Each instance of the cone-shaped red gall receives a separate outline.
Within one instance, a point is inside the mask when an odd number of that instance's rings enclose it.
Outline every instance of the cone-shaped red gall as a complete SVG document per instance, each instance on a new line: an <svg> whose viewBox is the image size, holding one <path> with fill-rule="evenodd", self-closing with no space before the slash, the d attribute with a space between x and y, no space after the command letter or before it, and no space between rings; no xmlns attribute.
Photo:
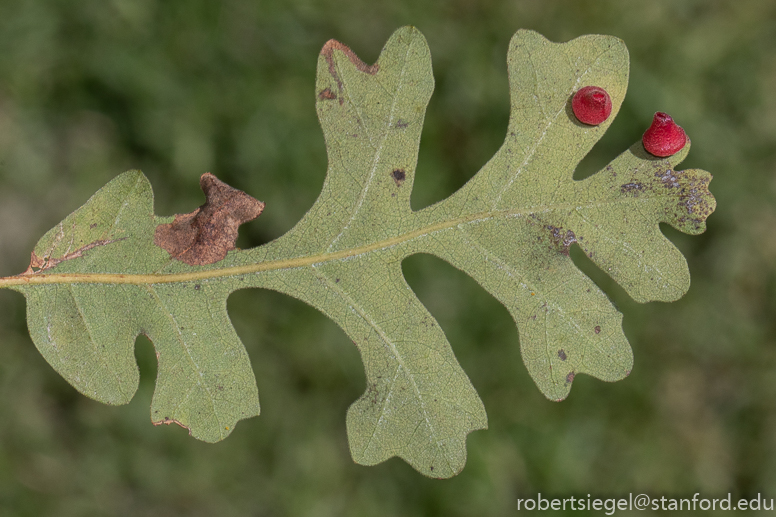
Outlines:
<svg viewBox="0 0 776 517"><path fill-rule="evenodd" d="M610 96L604 89L597 86L586 86L577 91L574 95L572 101L572 109L577 119L581 122L588 125L598 125L608 119L612 109L612 104Z"/></svg>
<svg viewBox="0 0 776 517"><path fill-rule="evenodd" d="M661 112L657 112L654 116L653 121L651 125L644 134L642 140L645 150L651 154L658 157L668 157L678 152L686 145L687 139L685 131L673 121L672 117L665 113Z"/></svg>

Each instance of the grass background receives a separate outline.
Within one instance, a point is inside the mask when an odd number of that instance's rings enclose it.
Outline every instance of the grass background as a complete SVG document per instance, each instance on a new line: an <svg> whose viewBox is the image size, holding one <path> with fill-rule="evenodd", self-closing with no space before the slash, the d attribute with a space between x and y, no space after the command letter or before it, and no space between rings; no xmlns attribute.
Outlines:
<svg viewBox="0 0 776 517"><path fill-rule="evenodd" d="M227 441L214 445L198 443L177 426L153 428L148 415L156 369L152 344L137 340L142 385L130 405L110 408L83 397L57 376L38 354L26 333L23 298L0 290L0 513L4 516L394 516L514 515L516 497L619 496L643 492L655 496L776 496L776 4L772 0L506 1L222 0L3 0L0 6L0 276L24 271L36 240L120 171L142 168L155 188L157 214L188 212L203 202L197 179L206 170L268 203L264 216L241 229L240 247L259 245L288 231L317 198L326 170L325 148L313 105L317 52L330 37L344 42L371 64L394 29L415 24L429 40L437 85L426 119L412 204L417 209L448 196L473 175L501 145L509 114L505 59L509 38L519 28L531 28L558 42L593 32L622 37L631 52L630 89L615 123L575 174L590 175L639 138L656 110L669 112L693 139L693 149L682 168L699 167L715 174L711 187L719 203L705 234L694 238L663 229L688 258L693 279L689 294L674 304L637 304L579 254L574 259L612 298L625 315L624 329L635 352L635 367L629 379L610 385L581 375L566 402L548 402L533 385L520 359L517 331L506 310L466 276L436 258L416 255L403 263L409 282L439 321L488 410L490 429L469 435L467 468L453 480L424 479L397 458L371 468L353 465L346 442L345 411L365 388L359 355L341 330L312 308L275 292L241 291L229 297L230 315L251 356L261 396L262 416L241 423Z"/></svg>

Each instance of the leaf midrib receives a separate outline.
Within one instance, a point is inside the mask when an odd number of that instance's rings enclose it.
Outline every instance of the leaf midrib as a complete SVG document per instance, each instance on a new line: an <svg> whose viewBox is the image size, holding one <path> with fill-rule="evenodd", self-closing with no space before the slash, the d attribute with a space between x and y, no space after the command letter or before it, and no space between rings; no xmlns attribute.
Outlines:
<svg viewBox="0 0 776 517"><path fill-rule="evenodd" d="M255 273L293 269L334 261L347 259L372 252L401 245L437 232L452 229L459 225L484 221L489 219L518 217L561 210L567 210L623 203L652 201L663 196L656 196L642 199L626 198L586 204L567 204L553 205L537 208L511 210L495 210L475 213L425 226L393 237L361 246L330 253L326 252L287 259L265 261L244 265L182 273L154 274L89 273L25 274L0 278L0 289L17 286L85 283L94 284L119 284L140 285L178 283L238 276ZM413 215L422 213L425 209Z"/></svg>

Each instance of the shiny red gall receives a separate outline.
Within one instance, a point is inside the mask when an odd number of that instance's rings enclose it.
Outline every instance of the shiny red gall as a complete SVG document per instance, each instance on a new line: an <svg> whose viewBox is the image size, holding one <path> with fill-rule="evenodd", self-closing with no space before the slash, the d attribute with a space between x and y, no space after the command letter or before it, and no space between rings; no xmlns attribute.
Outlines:
<svg viewBox="0 0 776 517"><path fill-rule="evenodd" d="M645 150L651 154L658 157L667 157L677 153L686 145L687 139L685 131L673 121L672 117L665 113L661 112L657 112L654 116L653 121L651 125L644 134L642 140Z"/></svg>
<svg viewBox="0 0 776 517"><path fill-rule="evenodd" d="M597 86L586 86L577 91L572 98L572 109L577 119L581 122L588 125L598 125L608 119L611 113L612 107L611 98L604 89Z"/></svg>

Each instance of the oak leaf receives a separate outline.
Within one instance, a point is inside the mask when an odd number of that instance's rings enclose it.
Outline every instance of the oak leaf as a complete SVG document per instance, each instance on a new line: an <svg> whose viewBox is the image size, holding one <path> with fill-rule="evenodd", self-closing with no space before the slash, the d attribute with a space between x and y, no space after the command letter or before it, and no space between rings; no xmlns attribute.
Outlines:
<svg viewBox="0 0 776 517"><path fill-rule="evenodd" d="M666 158L653 157L637 142L598 173L580 182L572 179L574 168L606 131L624 99L628 76L628 53L621 40L607 36L586 36L558 45L531 31L518 31L510 42L508 57L511 115L504 145L462 189L435 205L413 212L410 202L424 113L433 89L430 53L423 36L414 28L401 28L390 38L375 65L365 65L345 44L328 42L319 56L315 96L330 162L320 197L300 222L283 237L255 249L233 250L237 225L258 215L264 205L206 175L202 181L209 201L191 214L174 218L154 216L151 186L138 170L121 174L39 241L26 273L0 281L27 296L29 330L34 342L48 362L83 394L112 405L129 402L139 383L133 348L140 333L152 339L158 356L158 378L151 409L153 423L179 423L197 438L213 442L227 437L238 420L259 414L258 393L248 357L226 314L226 298L235 290L250 287L272 289L308 302L340 325L360 350L366 372L366 390L346 413L350 448L356 462L372 465L398 455L426 476L451 477L465 466L467 433L488 427L484 406L456 359L441 328L405 282L400 262L414 253L433 253L470 275L506 306L518 326L521 350L527 369L542 393L554 401L566 398L576 375L587 374L609 382L624 378L632 368L632 354L621 327L622 316L597 286L569 258L570 246L578 246L638 302L677 300L689 287L689 272L683 256L658 229L661 222L693 235L702 232L716 202L707 189L711 176L702 170L675 170L691 147ZM612 115L597 127L578 123L569 105L574 92L590 84L604 89L611 96Z"/></svg>

